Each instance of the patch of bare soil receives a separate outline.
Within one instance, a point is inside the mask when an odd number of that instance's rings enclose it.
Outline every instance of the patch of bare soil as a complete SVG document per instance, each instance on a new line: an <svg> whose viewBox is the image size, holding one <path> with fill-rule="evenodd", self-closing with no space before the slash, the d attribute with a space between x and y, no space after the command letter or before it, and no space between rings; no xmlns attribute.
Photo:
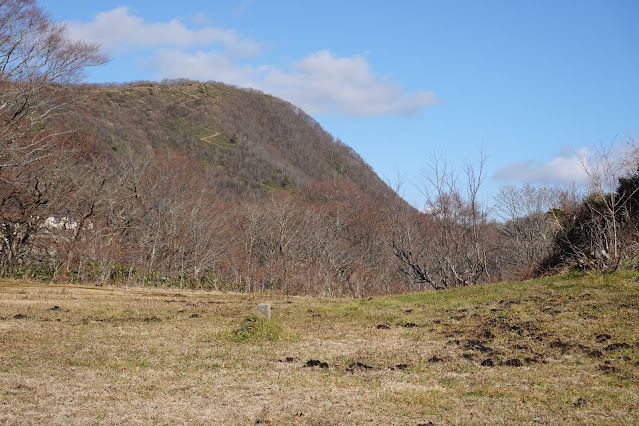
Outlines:
<svg viewBox="0 0 639 426"><path fill-rule="evenodd" d="M614 336L608 332L597 333L593 340L583 339L578 333L567 335L557 331L549 324L556 321L558 315L573 313L583 317L584 312L593 308L593 304L581 302L588 299L587 295L581 298L573 298L568 300L575 305L568 306L565 300L537 297L531 298L535 305L542 305L534 319L521 320L518 315L514 315L507 310L515 307L520 308L531 301L516 299L503 299L497 302L497 306L482 305L447 311L449 321L444 321L440 333L449 338L447 345L459 347L459 351L451 351L451 355L484 367L492 367L498 365L512 367L520 367L547 363L549 359L560 359L566 356L586 356L590 358L600 358L607 354L632 348L629 342L614 342ZM613 365L603 364L598 369L607 373L617 371ZM532 307L525 312L536 312Z"/></svg>
<svg viewBox="0 0 639 426"><path fill-rule="evenodd" d="M389 370L405 370L408 368L408 364L405 364L401 363L396 365L388 367Z"/></svg>
<svg viewBox="0 0 639 426"><path fill-rule="evenodd" d="M320 360L313 359L309 360L308 360L304 366L305 367L313 368L314 367L318 367L321 369L328 369L329 367L328 363L319 361Z"/></svg>
<svg viewBox="0 0 639 426"><path fill-rule="evenodd" d="M363 372L368 371L373 369L373 367L360 362L356 362L352 363L347 367L345 371L348 373L353 374L359 372Z"/></svg>

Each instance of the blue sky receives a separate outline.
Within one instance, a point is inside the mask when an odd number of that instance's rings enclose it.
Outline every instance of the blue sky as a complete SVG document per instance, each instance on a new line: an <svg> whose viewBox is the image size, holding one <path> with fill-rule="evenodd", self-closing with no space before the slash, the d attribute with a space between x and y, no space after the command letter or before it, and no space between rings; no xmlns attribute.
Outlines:
<svg viewBox="0 0 639 426"><path fill-rule="evenodd" d="M482 146L487 154L485 196L496 192L499 184L526 182L545 185L583 179L576 154L592 151L591 146L616 142L620 146L639 135L639 1L625 1L376 1L180 0L103 0L85 3L75 0L43 0L39 2L58 20L67 21L72 36L101 43L113 59L109 65L90 71L89 82L148 80L182 77L205 81L213 80L262 90L288 100L305 109L332 134L354 148L380 176L392 180L405 175L405 197L417 206L423 202L419 189L432 153L443 154L460 168L464 160L477 160Z"/></svg>

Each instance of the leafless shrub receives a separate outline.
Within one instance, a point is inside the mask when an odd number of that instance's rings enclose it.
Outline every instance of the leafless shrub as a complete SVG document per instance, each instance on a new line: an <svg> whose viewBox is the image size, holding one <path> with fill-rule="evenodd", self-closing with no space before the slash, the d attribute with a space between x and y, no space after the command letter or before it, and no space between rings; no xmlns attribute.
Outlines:
<svg viewBox="0 0 639 426"><path fill-rule="evenodd" d="M583 268L598 272L615 271L622 261L632 256L639 237L637 230L637 219L632 212L633 201L636 197L639 186L627 185L621 189L620 183L632 181L632 171L629 167L628 157L620 158L612 155L612 146L597 148L591 158L581 156L581 164L588 177L587 195L580 204L573 209L555 214L555 220L559 227L558 240L559 249L563 256L575 262Z"/></svg>
<svg viewBox="0 0 639 426"><path fill-rule="evenodd" d="M405 218L396 218L395 230L391 242L394 254L398 259L402 269L420 290L422 284L426 284L435 289L442 289L479 283L492 279L489 258L490 244L489 240L490 230L486 208L479 198L479 191L484 179L485 157L482 152L477 168L467 162L461 175L464 181L460 184L460 176L447 162L445 158L433 156L429 165L431 173L427 176L426 201L424 212Z"/></svg>
<svg viewBox="0 0 639 426"><path fill-rule="evenodd" d="M71 41L63 24L52 22L49 16L32 0L0 0L0 145L0 168L21 166L37 161L47 154L50 145L57 140L61 132L50 127L49 118L64 111L70 100L60 86L81 80L87 67L100 65L108 61L97 45Z"/></svg>
<svg viewBox="0 0 639 426"><path fill-rule="evenodd" d="M558 207L563 190L559 188L552 188L536 187L528 184L520 187L511 184L502 186L494 200L494 211L496 216L500 221L499 230L501 274L503 278L510 279L529 278L535 275L539 265L543 261L550 255L555 243L555 236L558 229L552 209Z"/></svg>

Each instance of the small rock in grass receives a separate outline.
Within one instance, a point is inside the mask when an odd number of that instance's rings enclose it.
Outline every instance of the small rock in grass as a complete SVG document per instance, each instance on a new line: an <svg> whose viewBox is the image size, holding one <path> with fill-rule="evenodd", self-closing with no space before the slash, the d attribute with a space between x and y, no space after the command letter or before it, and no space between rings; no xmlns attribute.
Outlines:
<svg viewBox="0 0 639 426"><path fill-rule="evenodd" d="M257 310L259 314L263 316L267 319L271 319L271 304L269 303L259 303L257 306Z"/></svg>

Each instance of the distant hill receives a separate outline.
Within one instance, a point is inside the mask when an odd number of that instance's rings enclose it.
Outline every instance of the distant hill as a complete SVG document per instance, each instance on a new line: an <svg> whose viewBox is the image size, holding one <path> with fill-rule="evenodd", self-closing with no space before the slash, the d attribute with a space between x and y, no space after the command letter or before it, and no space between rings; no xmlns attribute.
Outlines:
<svg viewBox="0 0 639 426"><path fill-rule="evenodd" d="M184 154L202 166L218 169L218 188L227 195L254 195L275 190L295 191L307 184L344 177L364 192L389 195L389 189L357 153L327 132L313 119L296 106L273 96L254 90L239 88L219 83L204 83L188 81L179 81L170 83L134 83L113 87L95 87L83 88L84 95L80 102L80 129L94 136L105 149L114 153L132 153L139 155L175 150Z"/></svg>

